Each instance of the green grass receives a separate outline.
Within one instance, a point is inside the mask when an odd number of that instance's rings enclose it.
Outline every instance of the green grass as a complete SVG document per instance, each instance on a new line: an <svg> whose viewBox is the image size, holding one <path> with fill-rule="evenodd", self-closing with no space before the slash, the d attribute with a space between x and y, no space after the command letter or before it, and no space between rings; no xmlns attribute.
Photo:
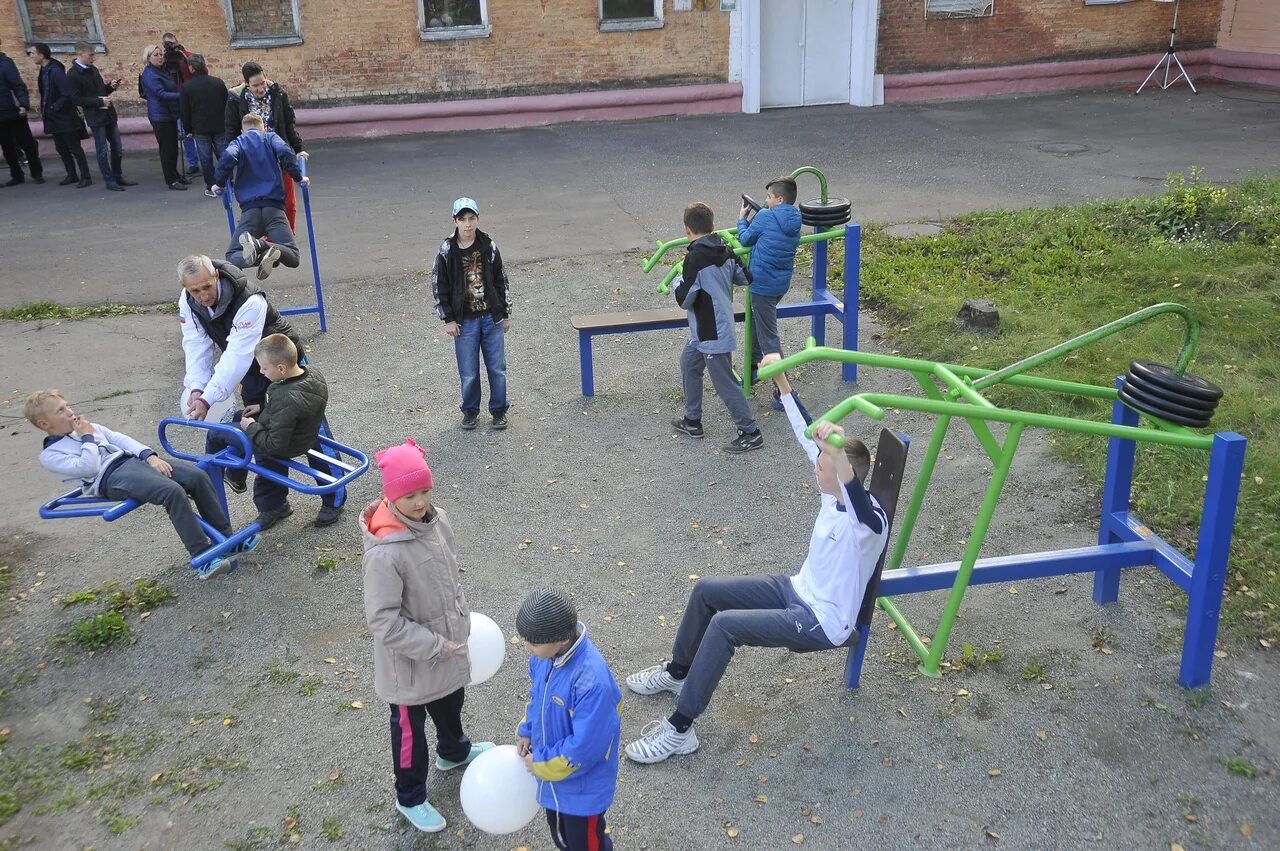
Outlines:
<svg viewBox="0 0 1280 851"><path fill-rule="evenodd" d="M1221 758L1220 760L1223 766L1232 774L1248 779L1255 779L1258 774L1257 768L1250 762L1240 757L1232 757L1230 758Z"/></svg>
<svg viewBox="0 0 1280 851"><path fill-rule="evenodd" d="M77 620L65 635L65 640L86 650L98 650L105 649L119 643L132 641L134 635L133 631L120 612L110 611Z"/></svg>
<svg viewBox="0 0 1280 851"><path fill-rule="evenodd" d="M863 230L861 301L873 309L902 354L996 369L1148 305L1169 300L1186 304L1201 321L1201 341L1190 370L1221 386L1226 393L1212 424L1215 430L1240 432L1249 439L1222 618L1238 637L1280 641L1280 414L1280 322L1280 178L1255 179L1219 188L1202 183L1194 176L1172 175L1162 196L1036 210L978 212L953 219L939 236L902 241L871 225ZM1136 512L1159 533L1187 552L1194 552L1208 459L1204 452L1147 445L1139 448L1133 495ZM1184 340L1182 322L1163 320L1142 324L1039 369L1035 374L1107 386L1136 358L1172 364ZM1109 420L1109 404L996 387L989 395L996 403L1060 415ZM1100 485L1105 467L1105 439L1055 432L1049 435L1052 452L1082 464L1090 482ZM988 337L956 328L955 315L965 297L992 299L1000 313L1000 334ZM842 288L843 244L830 243L833 290Z"/></svg>
<svg viewBox="0 0 1280 851"><path fill-rule="evenodd" d="M111 593L108 598L108 604L111 610L117 612L140 611L150 611L175 599L177 595L169 588L149 579L138 579L131 588Z"/></svg>
<svg viewBox="0 0 1280 851"><path fill-rule="evenodd" d="M132 305L111 304L87 306L66 306L53 301L43 301L24 304L16 307L0 310L0 319L18 321L78 320L150 313L154 308Z"/></svg>

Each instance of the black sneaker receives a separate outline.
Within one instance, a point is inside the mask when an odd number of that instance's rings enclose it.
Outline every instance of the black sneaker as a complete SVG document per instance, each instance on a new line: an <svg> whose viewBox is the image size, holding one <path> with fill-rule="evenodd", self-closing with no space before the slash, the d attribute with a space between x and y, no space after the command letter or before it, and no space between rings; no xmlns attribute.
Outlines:
<svg viewBox="0 0 1280 851"><path fill-rule="evenodd" d="M58 186L65 186L77 184L79 180L78 176L74 175L69 175L59 182Z"/></svg>
<svg viewBox="0 0 1280 851"><path fill-rule="evenodd" d="M332 525L338 521L342 512L341 508L334 506L323 506L318 513L313 522L313 526L322 528Z"/></svg>
<svg viewBox="0 0 1280 851"><path fill-rule="evenodd" d="M693 421L683 417L672 421L671 422L672 427L677 431L695 438L702 438L704 435L703 427L700 421Z"/></svg>
<svg viewBox="0 0 1280 851"><path fill-rule="evenodd" d="M256 521L259 525L259 532L266 531L285 519L292 515L292 508L287 502L280 507L261 512L257 517Z"/></svg>
<svg viewBox="0 0 1280 851"><path fill-rule="evenodd" d="M460 426L461 429L470 431L475 429L477 425L477 412L463 412L463 417Z"/></svg>
<svg viewBox="0 0 1280 851"><path fill-rule="evenodd" d="M242 494L246 492L247 488L247 474L243 475L237 475L234 473L227 473L224 477L224 484L235 493Z"/></svg>
<svg viewBox="0 0 1280 851"><path fill-rule="evenodd" d="M726 452L737 454L757 449L763 446L763 438L761 432L757 429L752 432L739 431L738 437L725 447Z"/></svg>
<svg viewBox="0 0 1280 851"><path fill-rule="evenodd" d="M505 412L500 412L492 415L492 429L497 430L505 430L508 425L507 417Z"/></svg>

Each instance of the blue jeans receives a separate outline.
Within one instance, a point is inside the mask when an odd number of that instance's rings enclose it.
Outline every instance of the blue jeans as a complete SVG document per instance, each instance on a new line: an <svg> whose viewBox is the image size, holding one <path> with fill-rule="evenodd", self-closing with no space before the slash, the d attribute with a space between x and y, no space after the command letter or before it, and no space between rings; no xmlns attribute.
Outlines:
<svg viewBox="0 0 1280 851"><path fill-rule="evenodd" d="M460 408L463 413L478 413L480 409L481 393L479 374L479 359L482 351L490 389L489 411L493 414L505 412L508 407L504 332L501 322L495 322L490 313L478 317L465 319L460 324L460 333L454 340L461 386L462 403Z"/></svg>
<svg viewBox="0 0 1280 851"><path fill-rule="evenodd" d="M211 188L214 184L214 175L217 162L221 157L227 146L225 133L217 134L195 134L194 140L198 155L199 166L207 189Z"/></svg>
<svg viewBox="0 0 1280 851"><path fill-rule="evenodd" d="M116 185L122 177L121 167L122 163L122 141L118 123L114 121L108 125L90 127L94 140L98 165L104 181L108 185Z"/></svg>
<svg viewBox="0 0 1280 851"><path fill-rule="evenodd" d="M180 118L177 122L178 133L188 170L195 169L201 165L198 156L197 147L193 139L186 139L187 130Z"/></svg>

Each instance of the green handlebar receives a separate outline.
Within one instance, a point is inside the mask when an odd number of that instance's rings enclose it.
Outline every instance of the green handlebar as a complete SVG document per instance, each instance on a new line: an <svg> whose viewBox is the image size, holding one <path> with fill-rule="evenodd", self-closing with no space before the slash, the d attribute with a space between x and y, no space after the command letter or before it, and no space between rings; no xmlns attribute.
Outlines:
<svg viewBox="0 0 1280 851"><path fill-rule="evenodd" d="M817 177L820 184L820 190L821 200L824 205L828 200L828 184L826 179L822 172L815 167L809 166L803 166L792 172L791 177L795 178L803 174L811 174Z"/></svg>

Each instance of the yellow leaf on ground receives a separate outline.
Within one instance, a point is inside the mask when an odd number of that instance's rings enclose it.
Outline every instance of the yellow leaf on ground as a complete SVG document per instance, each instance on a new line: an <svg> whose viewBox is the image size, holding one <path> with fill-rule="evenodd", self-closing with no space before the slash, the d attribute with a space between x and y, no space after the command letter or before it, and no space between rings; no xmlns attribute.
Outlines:
<svg viewBox="0 0 1280 851"><path fill-rule="evenodd" d="M822 819L818 814L814 814L809 817L809 821L814 825L818 825L822 824Z"/></svg>
<svg viewBox="0 0 1280 851"><path fill-rule="evenodd" d="M753 744L759 743L760 739L759 735L753 732L749 737L749 741Z"/></svg>
<svg viewBox="0 0 1280 851"><path fill-rule="evenodd" d="M357 700L351 702L350 706L355 709L361 709L365 706L362 701Z"/></svg>
<svg viewBox="0 0 1280 851"><path fill-rule="evenodd" d="M1246 823L1241 825L1240 832L1244 837L1249 838L1253 836L1253 830L1250 825Z"/></svg>
<svg viewBox="0 0 1280 851"><path fill-rule="evenodd" d="M763 794L758 794L754 796L754 801L759 804L767 804L768 800L767 796Z"/></svg>
<svg viewBox="0 0 1280 851"><path fill-rule="evenodd" d="M336 781L341 776L341 772L338 768L334 768L326 778L330 781Z"/></svg>
<svg viewBox="0 0 1280 851"><path fill-rule="evenodd" d="M1185 851L1185 848L1181 844L1173 841L1170 845L1170 851Z"/></svg>
<svg viewBox="0 0 1280 851"><path fill-rule="evenodd" d="M330 664L336 664L338 659L331 657L323 659L324 662Z"/></svg>
<svg viewBox="0 0 1280 851"><path fill-rule="evenodd" d="M1001 769L994 769L994 768L987 771L988 776L993 777L998 777L1002 775Z"/></svg>
<svg viewBox="0 0 1280 851"><path fill-rule="evenodd" d="M802 844L805 838L803 834L797 834L791 837L792 843L797 844Z"/></svg>
<svg viewBox="0 0 1280 851"><path fill-rule="evenodd" d="M1036 738L1042 741L1047 741L1048 735L1046 731L1041 730L1036 732Z"/></svg>
<svg viewBox="0 0 1280 851"><path fill-rule="evenodd" d="M740 759L735 763L739 767L745 767L749 762L745 759Z"/></svg>
<svg viewBox="0 0 1280 851"><path fill-rule="evenodd" d="M730 827L726 829L726 833L729 838L734 838L738 837L740 832L738 828L734 827Z"/></svg>

